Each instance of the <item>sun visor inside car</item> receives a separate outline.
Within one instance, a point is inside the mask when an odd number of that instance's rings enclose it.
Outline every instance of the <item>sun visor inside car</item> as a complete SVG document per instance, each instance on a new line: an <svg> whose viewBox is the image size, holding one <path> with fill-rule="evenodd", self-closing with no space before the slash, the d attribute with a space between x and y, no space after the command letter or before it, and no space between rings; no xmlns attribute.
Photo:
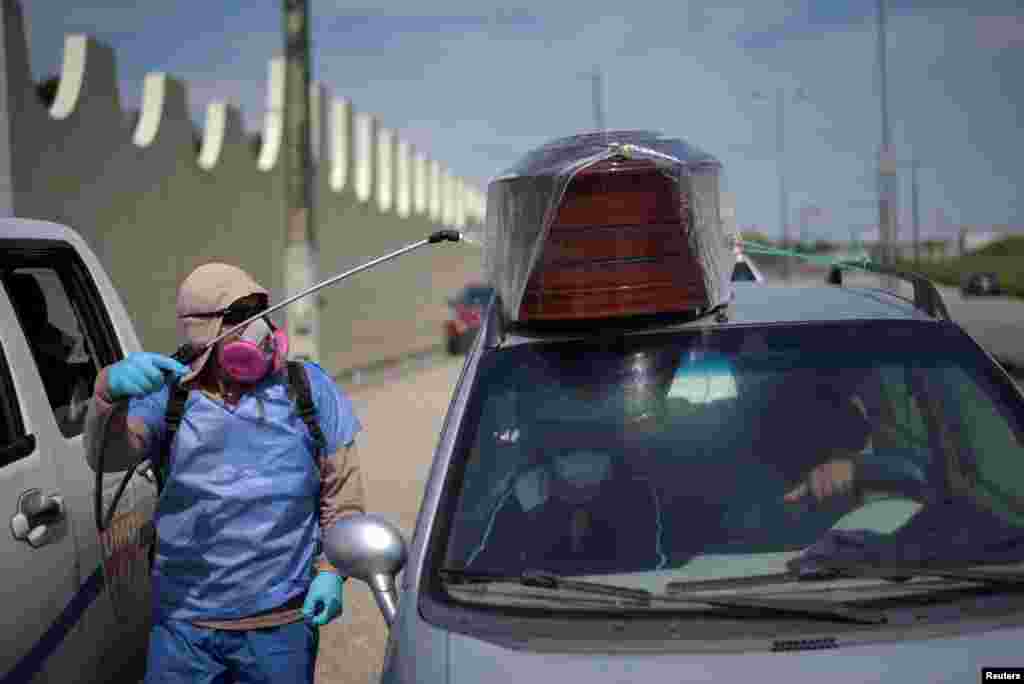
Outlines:
<svg viewBox="0 0 1024 684"><path fill-rule="evenodd" d="M642 130L586 134L555 140L531 152L488 185L483 267L487 278L501 298L506 319L511 322L588 319L708 310L728 300L732 265L731 236L726 236L720 214L720 161L681 140Z"/></svg>

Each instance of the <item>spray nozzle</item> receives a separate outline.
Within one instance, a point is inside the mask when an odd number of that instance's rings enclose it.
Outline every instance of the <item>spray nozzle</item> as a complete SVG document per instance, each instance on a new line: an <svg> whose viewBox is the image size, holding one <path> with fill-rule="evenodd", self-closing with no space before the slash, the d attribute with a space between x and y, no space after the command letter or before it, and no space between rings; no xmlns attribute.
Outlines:
<svg viewBox="0 0 1024 684"><path fill-rule="evenodd" d="M457 242L465 238L463 234L458 231L450 229L443 229L435 232L428 237L428 243L433 244L447 240L453 242Z"/></svg>

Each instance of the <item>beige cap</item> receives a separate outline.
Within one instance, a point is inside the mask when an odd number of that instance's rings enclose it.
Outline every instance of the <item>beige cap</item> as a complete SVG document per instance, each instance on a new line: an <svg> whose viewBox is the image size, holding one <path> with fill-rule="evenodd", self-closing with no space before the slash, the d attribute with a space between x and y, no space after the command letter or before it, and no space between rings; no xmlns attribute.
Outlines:
<svg viewBox="0 0 1024 684"><path fill-rule="evenodd" d="M269 292L256 282L254 278L240 268L228 264L214 262L199 266L183 281L178 293L176 310L178 335L186 344L201 348L222 333L223 317L207 318L185 317L191 314L200 314L222 311L241 298L255 294L261 294L269 297ZM198 376L214 349L210 348L191 363L191 371L180 379L182 383L187 382Z"/></svg>

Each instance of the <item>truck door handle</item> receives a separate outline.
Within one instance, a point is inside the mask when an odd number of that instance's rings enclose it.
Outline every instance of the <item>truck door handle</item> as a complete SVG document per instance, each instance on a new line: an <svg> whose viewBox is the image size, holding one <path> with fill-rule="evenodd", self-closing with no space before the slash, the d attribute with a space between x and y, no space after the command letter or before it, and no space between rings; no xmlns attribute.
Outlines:
<svg viewBox="0 0 1024 684"><path fill-rule="evenodd" d="M136 467L136 473L149 482L155 484L156 480L152 464L148 459L146 459Z"/></svg>
<svg viewBox="0 0 1024 684"><path fill-rule="evenodd" d="M43 495L42 491L34 488L24 491L19 498L17 511L11 520L11 530L15 539L26 542L34 548L38 548L52 541L55 537L54 531L58 523L64 520L66 515L63 499L58 495Z"/></svg>

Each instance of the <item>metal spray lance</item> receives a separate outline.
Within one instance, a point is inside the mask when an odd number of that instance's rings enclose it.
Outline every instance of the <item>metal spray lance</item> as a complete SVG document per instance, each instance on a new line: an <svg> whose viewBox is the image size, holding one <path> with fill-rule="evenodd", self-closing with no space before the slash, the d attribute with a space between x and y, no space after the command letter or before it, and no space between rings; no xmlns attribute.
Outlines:
<svg viewBox="0 0 1024 684"><path fill-rule="evenodd" d="M429 244L435 244L447 241L455 242L464 241L474 244L479 244L468 235L459 231L450 229L442 229L431 234L426 238L327 279L274 305L225 331L200 348L184 347L174 354L174 358L186 366L220 341L241 330L257 319L264 317L322 289L363 271ZM122 495L133 474L147 470L148 459L144 458L137 464L127 470L104 516L102 511L103 469L104 449L100 447L97 456L94 508L97 526L100 533L109 528L113 514ZM169 371L164 371L164 375L168 377L168 381L172 381L174 375Z"/></svg>

